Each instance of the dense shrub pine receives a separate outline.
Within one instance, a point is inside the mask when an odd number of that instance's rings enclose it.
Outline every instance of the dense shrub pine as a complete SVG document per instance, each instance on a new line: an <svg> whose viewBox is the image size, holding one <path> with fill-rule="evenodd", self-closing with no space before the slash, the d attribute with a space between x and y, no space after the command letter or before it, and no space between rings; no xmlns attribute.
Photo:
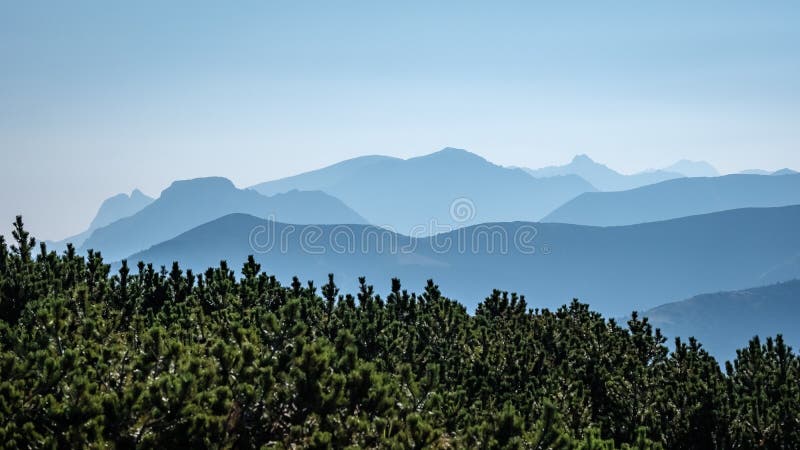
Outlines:
<svg viewBox="0 0 800 450"><path fill-rule="evenodd" d="M321 288L295 278L285 287L250 257L237 274L226 262L199 274L183 270L177 262L169 268L124 262L113 275L98 251L79 256L71 246L60 256L35 243L17 217L11 247L0 236L0 445L4 448L426 448L541 449L787 449L800 447L800 362L781 337L751 340L723 370L695 339L678 340L670 353L665 338L646 319L633 314L624 326L605 318L577 300L554 311L531 308L524 296L492 291L471 316L461 304L446 298L431 280L418 295L403 289L399 279L391 280L390 294L384 299L362 278L356 295L339 293L332 274Z"/></svg>

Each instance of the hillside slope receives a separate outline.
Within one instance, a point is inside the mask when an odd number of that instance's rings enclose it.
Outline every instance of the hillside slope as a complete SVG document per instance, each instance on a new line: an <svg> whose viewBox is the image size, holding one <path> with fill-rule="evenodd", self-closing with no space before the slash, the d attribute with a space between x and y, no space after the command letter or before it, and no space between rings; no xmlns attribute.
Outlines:
<svg viewBox="0 0 800 450"><path fill-rule="evenodd" d="M800 175L770 176L737 174L727 176L707 178L680 178L621 192L597 192L585 193L568 202L545 217L543 222L552 222L602 226L626 225L663 220L740 208L753 207L774 207L800 204Z"/></svg>
<svg viewBox="0 0 800 450"><path fill-rule="evenodd" d="M698 295L683 301L666 304L652 309L643 313L670 338L680 336L685 340L694 335L705 347L720 360L730 360L734 358L736 349L741 346L736 343L748 341L754 336L773 336L779 333L783 334L786 342L796 348L800 345L800 329L797 325L800 320L800 279L767 286L735 291L721 292Z"/></svg>

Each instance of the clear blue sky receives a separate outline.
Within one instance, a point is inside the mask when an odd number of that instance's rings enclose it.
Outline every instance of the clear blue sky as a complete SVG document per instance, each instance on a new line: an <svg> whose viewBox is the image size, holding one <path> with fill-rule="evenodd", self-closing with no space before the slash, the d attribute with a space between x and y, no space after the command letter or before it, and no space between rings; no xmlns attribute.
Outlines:
<svg viewBox="0 0 800 450"><path fill-rule="evenodd" d="M0 147L4 170L0 182L0 222L8 223L21 211L34 232L45 238L59 238L85 229L102 198L138 187L153 196L175 179L222 174L241 187L365 154L420 155L448 146L467 148L499 164L536 167L566 161L579 152L626 172L662 166L683 158L708 160L725 173L750 168L800 167L800 2L679 1L661 2L492 2L476 3L454 2L207 2L33 2L0 0Z"/></svg>

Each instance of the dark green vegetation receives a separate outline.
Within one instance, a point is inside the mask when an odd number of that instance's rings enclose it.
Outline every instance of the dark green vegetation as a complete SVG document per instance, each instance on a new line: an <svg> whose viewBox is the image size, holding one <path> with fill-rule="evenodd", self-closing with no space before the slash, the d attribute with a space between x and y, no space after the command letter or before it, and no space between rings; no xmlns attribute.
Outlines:
<svg viewBox="0 0 800 450"><path fill-rule="evenodd" d="M395 279L389 296L380 299L363 280L357 296L340 296L332 278L321 288L295 280L284 288L251 258L242 266L240 279L224 262L201 275L182 271L176 263L169 271L142 264L132 270L126 264L114 275L96 252L80 258L71 247L61 256L36 246L17 219L12 247L0 241L0 443L7 447L182 447L367 447L584 448L797 448L800 443L800 369L796 355L779 338L751 341L723 371L695 340L677 343L675 352L669 355L662 336L645 320L634 315L624 327L605 319L578 301L554 311L529 309L523 298L494 291L470 317L462 305L446 299L430 281L422 295L407 294Z"/></svg>

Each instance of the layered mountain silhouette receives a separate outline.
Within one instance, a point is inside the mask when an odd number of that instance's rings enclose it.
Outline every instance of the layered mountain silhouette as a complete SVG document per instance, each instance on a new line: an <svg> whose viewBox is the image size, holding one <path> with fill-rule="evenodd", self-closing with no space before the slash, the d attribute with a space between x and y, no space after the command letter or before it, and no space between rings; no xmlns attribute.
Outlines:
<svg viewBox="0 0 800 450"><path fill-rule="evenodd" d="M265 269L287 282L294 275L324 284L328 273L333 273L345 292L355 291L357 276L366 276L380 292L388 289L391 277L399 277L408 289L419 290L430 277L471 309L495 288L523 293L534 307L555 307L578 297L605 314L619 316L704 292L742 289L767 283L764 276L774 269L799 258L800 252L800 205L780 208L750 208L622 227L597 227L550 223L512 222L472 226L425 238L411 238L372 226L323 226L306 229L240 214L223 217L130 257L131 262L140 260L166 265L179 260L185 267L201 271L226 259L235 269L252 253ZM787 270L782 281L800 276L800 265L795 272Z"/></svg>
<svg viewBox="0 0 800 450"><path fill-rule="evenodd" d="M797 325L797 320L800 315L800 280L794 280L783 283L736 291L721 292L698 295L683 301L666 304L650 310L644 313L656 327L661 328L663 333L670 338L680 336L685 341L692 336L698 339L709 352L722 360L730 360L735 357L736 348L756 335L763 337L783 334L786 341L796 349L800 343L800 329Z"/></svg>
<svg viewBox="0 0 800 450"><path fill-rule="evenodd" d="M319 189L340 199L374 224L387 226L401 233L420 235L432 234L449 228L484 222L519 220L537 220L568 200L582 193L596 190L591 184L576 175L568 175L537 179L519 169L510 169L493 164L478 155L459 149L448 148L429 155L407 159L401 159L375 156L353 159L315 171L257 185L252 187L263 194L272 194L294 189Z"/></svg>
<svg viewBox="0 0 800 450"><path fill-rule="evenodd" d="M687 177L715 177L720 175L716 168L704 161L694 161L683 159L663 169L664 171L671 172L676 172L682 174Z"/></svg>
<svg viewBox="0 0 800 450"><path fill-rule="evenodd" d="M130 195L120 194L109 198L102 203L97 214L91 223L89 229L93 230L110 224L119 219L133 215L154 201L154 199L144 194L139 189L134 189Z"/></svg>
<svg viewBox="0 0 800 450"><path fill-rule="evenodd" d="M356 176L363 170L368 170L372 166L383 163L398 163L403 159L379 155L368 155L350 159L319 169L280 179L259 184L252 187L264 195L273 195L287 192L294 189L303 190L326 190L333 186L343 182Z"/></svg>
<svg viewBox="0 0 800 450"><path fill-rule="evenodd" d="M80 247L91 234L95 230L110 224L115 221L132 215L139 211L151 203L154 199L144 194L139 189L135 189L129 194L121 193L104 200L98 210L88 229L81 233L73 236L68 237L60 241L47 241L48 249L60 252L64 250L68 243L72 243L75 247Z"/></svg>
<svg viewBox="0 0 800 450"><path fill-rule="evenodd" d="M770 207L800 204L800 175L769 176L737 174L711 178L680 178L626 191L584 193L560 207L545 217L542 221L589 225L606 226L635 224L745 207Z"/></svg>
<svg viewBox="0 0 800 450"><path fill-rule="evenodd" d="M630 189L684 176L684 174L673 171L662 170L650 171L629 175L622 174L602 164L596 162L586 155L582 154L574 157L570 163L562 166L550 166L538 169L523 169L536 178L569 175L577 175L586 180L601 191L616 191Z"/></svg>
<svg viewBox="0 0 800 450"><path fill-rule="evenodd" d="M742 174L765 175L791 175L799 173L794 170L788 168L784 168L774 171L770 171L759 169L751 169L740 172Z"/></svg>
<svg viewBox="0 0 800 450"><path fill-rule="evenodd" d="M160 197L133 215L116 221L93 231L91 235L81 246L81 250L93 249L101 251L106 259L115 260L174 237L199 225L232 213L245 213L265 218L300 224L322 224L329 223L360 224L366 223L365 219L334 197L319 191L292 191L282 194L268 197L251 190L237 189L230 180L218 177L179 181L175 182L161 193Z"/></svg>

